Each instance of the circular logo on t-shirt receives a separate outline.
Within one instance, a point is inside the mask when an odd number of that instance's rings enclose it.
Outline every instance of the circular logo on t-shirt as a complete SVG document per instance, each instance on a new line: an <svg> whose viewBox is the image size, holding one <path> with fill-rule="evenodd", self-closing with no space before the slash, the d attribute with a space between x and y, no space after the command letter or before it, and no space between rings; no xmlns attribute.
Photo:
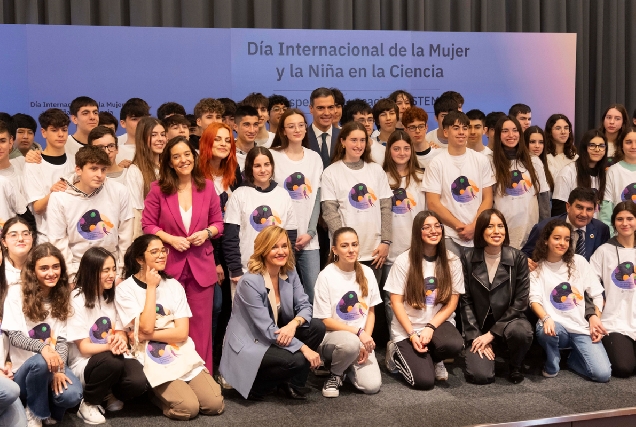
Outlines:
<svg viewBox="0 0 636 427"><path fill-rule="evenodd" d="M52 334L52 329L48 323L40 323L30 330L28 332L29 337L33 339L40 340L46 344L51 344Z"/></svg>
<svg viewBox="0 0 636 427"><path fill-rule="evenodd" d="M166 308L164 309L163 305L158 303L156 305L156 315L163 316L167 316L165 315L170 314L170 310Z"/></svg>
<svg viewBox="0 0 636 427"><path fill-rule="evenodd" d="M366 304L358 299L358 296L355 291L349 291L343 295L336 308L337 315L342 319L346 321L352 321L360 319L367 314L368 308Z"/></svg>
<svg viewBox="0 0 636 427"><path fill-rule="evenodd" d="M349 200L352 206L358 209L367 209L373 206L375 201L377 201L377 197L372 189L368 187L363 183L358 183L351 188L349 196Z"/></svg>
<svg viewBox="0 0 636 427"><path fill-rule="evenodd" d="M280 225L282 222L279 215L267 205L261 205L254 210L250 216L249 220L254 229L258 232L262 231L266 227L272 225Z"/></svg>
<svg viewBox="0 0 636 427"><path fill-rule="evenodd" d="M437 281L435 277L426 277L424 280L426 290L425 295L426 293L426 306L434 306L435 304L437 293Z"/></svg>
<svg viewBox="0 0 636 427"><path fill-rule="evenodd" d="M624 201L631 201L636 203L636 183L632 183L627 186L626 186L621 195L621 200Z"/></svg>
<svg viewBox="0 0 636 427"><path fill-rule="evenodd" d="M153 341L149 341L146 347L146 352L149 357L155 362L162 365L166 365L169 364L175 360L177 356L173 348L174 346L178 351L178 347L173 344L169 344L161 342Z"/></svg>
<svg viewBox="0 0 636 427"><path fill-rule="evenodd" d="M396 214L404 214L412 210L417 204L413 196L407 192L404 188L398 188L393 191L393 195L391 199L392 205L392 212Z"/></svg>
<svg viewBox="0 0 636 427"><path fill-rule="evenodd" d="M466 203L471 201L477 197L477 193L479 192L479 188L470 180L465 176L460 176L455 179L451 185L451 193L453 197L457 202Z"/></svg>
<svg viewBox="0 0 636 427"><path fill-rule="evenodd" d="M89 333L89 338L92 343L99 344L106 344L108 336L113 333L111 320L107 317L100 317L92 326Z"/></svg>
<svg viewBox="0 0 636 427"><path fill-rule="evenodd" d="M505 189L506 194L512 196L519 196L524 194L529 191L532 186L532 182L529 176L520 172L520 171L515 169L511 171L511 187Z"/></svg>
<svg viewBox="0 0 636 427"><path fill-rule="evenodd" d="M293 200L299 200L308 199L310 194L312 193L311 182L300 172L295 172L290 175L284 180L284 186Z"/></svg>
<svg viewBox="0 0 636 427"><path fill-rule="evenodd" d="M92 209L83 214L77 225L77 230L81 236L87 240L98 240L103 238L108 235L114 226L112 222L104 215L100 214L97 209Z"/></svg>
<svg viewBox="0 0 636 427"><path fill-rule="evenodd" d="M634 266L634 262L623 262L616 267L611 276L613 282L618 288L630 290L636 288L636 274Z"/></svg>
<svg viewBox="0 0 636 427"><path fill-rule="evenodd" d="M579 305L579 301L583 300L582 294L573 286L566 282L562 282L552 290L550 299L554 307L561 311L568 311L573 309Z"/></svg>

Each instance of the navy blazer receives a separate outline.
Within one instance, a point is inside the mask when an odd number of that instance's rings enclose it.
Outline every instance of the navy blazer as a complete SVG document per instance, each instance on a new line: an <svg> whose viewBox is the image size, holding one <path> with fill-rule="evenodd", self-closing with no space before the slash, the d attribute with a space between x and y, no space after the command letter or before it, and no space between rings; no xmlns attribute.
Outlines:
<svg viewBox="0 0 636 427"><path fill-rule="evenodd" d="M320 146L318 142L317 137L313 129L313 125L309 125L308 129L308 133L309 145L310 149L316 152L320 155ZM332 125L332 131L330 153L330 159L332 158L336 148L339 134L339 129ZM324 169L331 164L331 159L327 165L323 164L323 169Z"/></svg>
<svg viewBox="0 0 636 427"><path fill-rule="evenodd" d="M222 356L219 369L224 378L246 399L252 387L264 355L270 345L276 345L277 336L274 332L281 328L274 322L273 314L263 276L259 274L246 273L239 281L234 298L231 317L225 335ZM296 317L302 317L306 321L301 327L307 327L312 319L313 310L297 273L293 270L289 272L287 280L279 279L279 287L281 311L278 322L282 327ZM280 347L293 353L297 352L304 344L294 337L288 347Z"/></svg>
<svg viewBox="0 0 636 427"><path fill-rule="evenodd" d="M586 226L586 234L585 238L586 250L585 258L589 262L590 258L597 248L608 241L610 237L610 231L608 226L599 220L593 218L590 223ZM539 237L545 226L549 221L556 218L566 220L567 218L567 213L561 215L552 217L544 220L534 226L531 231L528 239L522 250L530 259Z"/></svg>

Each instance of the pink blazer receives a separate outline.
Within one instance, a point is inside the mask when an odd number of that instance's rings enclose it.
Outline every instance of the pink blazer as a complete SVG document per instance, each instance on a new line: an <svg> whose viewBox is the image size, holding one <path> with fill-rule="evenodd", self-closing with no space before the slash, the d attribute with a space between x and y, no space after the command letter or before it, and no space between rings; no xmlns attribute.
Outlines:
<svg viewBox="0 0 636 427"><path fill-rule="evenodd" d="M171 235L185 237L210 226L215 226L219 232L215 238L219 238L223 231L223 221L220 206L220 200L216 192L212 181L206 179L206 188L199 192L193 182L192 189L192 216L190 229L186 231L180 212L177 193L166 195L161 192L158 182L153 182L146 198L142 218L143 232L147 234L155 234L159 231L163 231ZM201 246L192 246L184 252L179 252L168 244L164 244L170 249L167 261L166 273L178 279L181 275L185 267L186 259L197 282L203 287L212 286L218 281L212 243L208 240Z"/></svg>

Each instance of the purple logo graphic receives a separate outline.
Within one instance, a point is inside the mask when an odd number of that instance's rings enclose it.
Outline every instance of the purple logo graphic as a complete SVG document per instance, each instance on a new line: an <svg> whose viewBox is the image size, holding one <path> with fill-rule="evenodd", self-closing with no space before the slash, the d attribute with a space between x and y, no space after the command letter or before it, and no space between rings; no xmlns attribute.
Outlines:
<svg viewBox="0 0 636 427"><path fill-rule="evenodd" d="M174 351L180 349L174 344L169 344L161 342L153 341L149 341L146 348L146 352L149 357L155 362L162 365L167 365L174 361L178 356Z"/></svg>
<svg viewBox="0 0 636 427"><path fill-rule="evenodd" d="M349 200L352 206L358 209L364 210L370 208L376 204L373 203L377 201L377 197L372 189L368 188L366 184L362 183L358 183L351 188L349 196Z"/></svg>
<svg viewBox="0 0 636 427"><path fill-rule="evenodd" d="M470 180L465 176L461 176L456 178L451 185L451 193L454 199L458 202L462 203L466 203L471 201L477 197L477 193L479 192L479 188Z"/></svg>
<svg viewBox="0 0 636 427"><path fill-rule="evenodd" d="M80 219L77 225L77 230L82 237L88 240L98 240L103 238L108 235L114 226L112 222L104 215L101 215L97 209L91 209L84 214Z"/></svg>
<svg viewBox="0 0 636 427"><path fill-rule="evenodd" d="M426 277L424 281L426 289L426 306L434 306L435 304L437 293L437 281L435 277Z"/></svg>
<svg viewBox="0 0 636 427"><path fill-rule="evenodd" d="M299 172L295 172L286 178L284 182L284 186L293 200L300 200L307 199L311 196L309 196L312 192L310 181L305 177L303 173Z"/></svg>
<svg viewBox="0 0 636 427"><path fill-rule="evenodd" d="M636 203L636 183L632 183L627 186L626 186L621 195L621 200L624 201L631 201L635 203Z"/></svg>
<svg viewBox="0 0 636 427"><path fill-rule="evenodd" d="M112 335L113 333L112 325L111 320L107 317L100 317L92 326L89 333L89 337L91 342L97 344L106 344L108 336Z"/></svg>
<svg viewBox="0 0 636 427"><path fill-rule="evenodd" d="M551 293L550 300L555 308L561 311L568 311L573 309L578 306L583 299L582 294L573 286L572 286L567 282L563 282L555 287Z"/></svg>
<svg viewBox="0 0 636 427"><path fill-rule="evenodd" d="M623 262L616 267L611 276L612 282L618 287L622 289L630 290L636 288L636 275L634 266L634 262Z"/></svg>
<svg viewBox="0 0 636 427"><path fill-rule="evenodd" d="M505 189L507 195L514 196L519 196L524 194L529 191L532 186L532 181L527 175L523 174L518 170L511 170L511 187Z"/></svg>
<svg viewBox="0 0 636 427"><path fill-rule="evenodd" d="M391 199L392 205L392 212L396 214L404 214L412 210L417 204L413 196L406 191L406 190L402 188L398 188L393 191L393 195Z"/></svg>
<svg viewBox="0 0 636 427"><path fill-rule="evenodd" d="M250 216L250 223L257 232L261 231L266 227L272 225L281 225L282 222L279 215L267 205L261 205L254 210Z"/></svg>
<svg viewBox="0 0 636 427"><path fill-rule="evenodd" d="M40 340L46 344L55 344L55 340L50 326L48 323L40 323L30 330L28 332L29 337L33 339Z"/></svg>
<svg viewBox="0 0 636 427"><path fill-rule="evenodd" d="M343 320L348 321L358 320L366 315L368 310L368 306L364 302L359 300L355 291L350 291L343 295L336 308L337 315Z"/></svg>

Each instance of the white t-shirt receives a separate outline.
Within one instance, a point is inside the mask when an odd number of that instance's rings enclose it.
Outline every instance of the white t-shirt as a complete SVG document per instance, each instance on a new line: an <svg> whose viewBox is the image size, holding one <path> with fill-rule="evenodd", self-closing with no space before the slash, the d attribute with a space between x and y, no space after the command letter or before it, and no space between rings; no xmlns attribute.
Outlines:
<svg viewBox="0 0 636 427"><path fill-rule="evenodd" d="M579 155L577 155L572 159L567 158L564 153L556 155L548 154L546 155L548 167L551 174L554 177L558 176L559 173L562 168L571 163L575 162Z"/></svg>
<svg viewBox="0 0 636 427"><path fill-rule="evenodd" d="M8 168L0 170L0 177L3 177L10 181L14 189L17 194L24 202L25 206L27 205L27 200L26 194L24 188L24 172L25 158L21 156L10 160L10 165Z"/></svg>
<svg viewBox="0 0 636 427"><path fill-rule="evenodd" d="M220 205L223 219L225 216L225 212L227 207L227 203L229 199L233 192L230 187L224 187L222 182L224 178L220 176L216 176L213 181L214 183L215 190L220 200Z"/></svg>
<svg viewBox="0 0 636 427"><path fill-rule="evenodd" d="M1 232L5 222L18 214L22 214L26 212L27 205L23 196L20 192L9 179L2 176L0 176L0 198L2 201L0 204L0 230Z"/></svg>
<svg viewBox="0 0 636 427"><path fill-rule="evenodd" d="M133 218L133 214L127 189L120 184L106 179L100 192L90 197L85 197L76 192L69 187L66 192L56 192L51 194L47 211L49 218L48 236L51 241L67 238L72 257L71 265L67 265L69 275L77 272L81 258L88 249L94 246L102 247L112 253L116 259L122 259L119 253L119 228L124 221ZM64 253L67 248L58 248Z"/></svg>
<svg viewBox="0 0 636 427"><path fill-rule="evenodd" d="M619 247L611 243L605 243L596 250L590 260L592 267L604 285L606 301L602 316L602 323L608 331L628 335L632 340L636 340L636 275L635 271L636 255L636 249Z"/></svg>
<svg viewBox="0 0 636 427"><path fill-rule="evenodd" d="M36 201L42 199L50 193L50 189L53 184L73 173L75 169L75 164L74 157L67 155L66 163L59 165L55 165L50 163L43 159L41 163L25 163L25 170L24 185L27 203L31 204ZM47 223L48 213L48 205L47 212L41 215L34 213L38 235L38 243L42 243L48 241L47 235L48 235Z"/></svg>
<svg viewBox="0 0 636 427"><path fill-rule="evenodd" d="M359 240L359 253L361 261L369 261L373 252L381 242L381 219L380 200L391 198L393 194L388 182L386 174L376 162L366 163L358 170L349 169L342 161L337 161L324 170L322 180L322 201L334 201L338 202L342 225L354 228L357 232Z"/></svg>
<svg viewBox="0 0 636 427"><path fill-rule="evenodd" d="M356 272L343 272L334 263L330 263L319 274L315 286L315 293L313 305L313 318L320 319L332 318L357 329L364 328L367 320L369 308L377 305L382 302L378 285L372 270L368 266L362 265L368 288L367 296L363 297L360 287L356 280ZM331 330L325 333L330 334Z"/></svg>
<svg viewBox="0 0 636 427"><path fill-rule="evenodd" d="M510 246L520 250L526 242L533 226L538 223L539 213L538 194L549 190L542 162L538 157L531 157L531 161L537 175L539 188L534 188L529 173L522 163L516 160L511 161L510 171L512 176L512 186L505 189L505 195L500 195L497 185L494 189L494 207L505 214L510 240Z"/></svg>
<svg viewBox="0 0 636 427"><path fill-rule="evenodd" d="M425 139L430 143L431 143L434 149L438 149L447 150L448 146L448 142L447 139L440 139L437 134L437 132L438 128L433 130L429 131L426 135Z"/></svg>
<svg viewBox="0 0 636 427"><path fill-rule="evenodd" d="M308 229L309 222L316 202L316 194L321 185L321 177L323 170L322 160L319 154L312 150L307 148L303 148L304 153L302 160L298 161L291 160L285 153L274 150L271 151L275 162L275 177L277 182L280 187L287 191L291 199L294 209L296 215L298 235L306 234ZM315 250L319 249L318 235L316 234L304 248L303 250Z"/></svg>
<svg viewBox="0 0 636 427"><path fill-rule="evenodd" d="M382 167L384 163L386 150L386 146L379 142L375 139L371 139L371 157L374 162L378 164Z"/></svg>
<svg viewBox="0 0 636 427"><path fill-rule="evenodd" d="M21 280L21 270L15 268L12 263L5 258L5 275L7 282L8 286L18 285Z"/></svg>
<svg viewBox="0 0 636 427"><path fill-rule="evenodd" d="M257 146L262 146L269 149L270 148L275 136L275 133L271 132L268 131L268 136L267 140L255 140Z"/></svg>
<svg viewBox="0 0 636 427"><path fill-rule="evenodd" d="M632 201L636 204L636 171L631 171L623 166L623 162L619 162L608 169L606 176L606 186L604 200L610 201L614 206L622 201Z"/></svg>
<svg viewBox="0 0 636 427"><path fill-rule="evenodd" d="M85 384L84 377L84 371L90 357L83 357L74 341L81 340L89 337L91 344L108 344L107 340L109 336L113 336L115 331L119 330L123 330L123 326L118 316L114 302L109 304L100 295L92 309L85 307L85 299L83 294L76 288L71 295L71 305L73 309L73 315L67 319L67 337L69 348L69 366L75 375Z"/></svg>
<svg viewBox="0 0 636 427"><path fill-rule="evenodd" d="M562 325L569 333L582 334L589 334L589 325L585 318L585 309L584 292L588 292L597 308L602 311L603 303L603 288L595 272L587 261L581 255L574 255L574 265L572 276L568 278L568 265L562 261L554 263L543 261L536 270L530 273L530 280L529 303L540 303L547 314L551 316L554 321Z"/></svg>
<svg viewBox="0 0 636 427"><path fill-rule="evenodd" d="M436 156L425 171L424 191L439 194L441 203L460 221L465 224L473 223L482 202L483 188L492 186L496 181L488 158L472 150L467 149L464 155L456 156L450 155L447 150ZM459 238L458 233L449 226L445 226L445 236L452 238L458 245L472 247L473 241L465 241Z"/></svg>
<svg viewBox="0 0 636 427"><path fill-rule="evenodd" d="M426 290L425 308L419 310L414 308L404 300L403 304L414 331L421 331L442 308L443 304L435 304L437 293L437 281L435 277L435 268L437 261L432 262L422 259L422 268ZM409 257L410 251L406 251L397 258L391 269L384 288L385 292L404 296L408 271L410 264ZM465 294L465 289L461 260L451 252L447 251L452 284L452 294ZM391 324L391 338L396 342L409 338L408 333L394 315ZM455 325L455 312L446 320Z"/></svg>
<svg viewBox="0 0 636 427"><path fill-rule="evenodd" d="M74 162L75 156L75 155L79 150L81 148L87 145L80 143L76 138L75 140L74 136L69 134L67 138L67 141L65 145L65 151L68 157L69 156Z"/></svg>
<svg viewBox="0 0 636 427"><path fill-rule="evenodd" d="M107 176L109 180L116 182L123 185L127 188L127 177L129 169L130 168L121 168L123 169L119 172L115 172L107 173Z"/></svg>
<svg viewBox="0 0 636 427"><path fill-rule="evenodd" d="M554 192L552 198L561 201L567 202L570 194L577 186L577 176L576 163L572 162L562 168L557 177L554 178ZM599 178L591 175L591 188L598 190L599 186ZM599 205L597 205L594 214L594 218L599 219Z"/></svg>
<svg viewBox="0 0 636 427"><path fill-rule="evenodd" d="M264 193L248 186L242 186L234 191L227 204L224 221L226 223L240 225L240 242L241 262L244 272L247 272L247 264L254 250L254 241L257 235L266 227L270 225L277 225L287 230L297 230L298 225L292 200L287 192L277 185L272 191Z"/></svg>
<svg viewBox="0 0 636 427"><path fill-rule="evenodd" d="M2 320L2 331L20 331L30 338L39 340L54 347L60 337L66 337L66 321L62 321L49 316L42 321L33 321L27 318L23 312L21 286L11 286L8 290L4 305L4 316ZM10 354L13 365L12 369L15 374L24 362L36 353L12 346L11 345ZM49 304L44 304L45 308L50 311Z"/></svg>
<svg viewBox="0 0 636 427"><path fill-rule="evenodd" d="M117 287L115 297L115 305L123 327L132 329L133 321L143 312L146 298L146 289L139 286L132 276L122 282ZM184 288L176 279L162 279L156 290L156 312L158 316L173 314L175 319L186 318L191 318L192 314L188 304ZM198 375L205 367L201 366L192 370L179 379L184 381L189 381ZM143 366L144 360L143 354L138 354L138 360ZM187 340L191 341L190 336Z"/></svg>
<svg viewBox="0 0 636 427"><path fill-rule="evenodd" d="M413 179L411 179L408 187L406 187L406 177L402 177L399 188L395 189L391 198L393 241L390 246L387 264L393 263L398 256L410 247L413 220L418 213L426 209L425 195L423 186L423 174L418 172L418 177L422 180L419 184ZM390 179L388 173L386 178Z"/></svg>
<svg viewBox="0 0 636 427"><path fill-rule="evenodd" d="M118 152L115 160L118 165L122 160L126 160L133 161L136 150L136 144L126 144L128 139L126 134L125 134L118 137Z"/></svg>
<svg viewBox="0 0 636 427"><path fill-rule="evenodd" d="M431 147L428 148L430 149L423 151L427 154L418 154L416 151L416 156L420 167L425 170L429 165L435 156L443 152L443 150L436 149Z"/></svg>
<svg viewBox="0 0 636 427"><path fill-rule="evenodd" d="M144 183L143 176L139 168L135 165L131 164L128 169L128 171L126 174L126 186L129 192L133 209L140 210L144 210Z"/></svg>

